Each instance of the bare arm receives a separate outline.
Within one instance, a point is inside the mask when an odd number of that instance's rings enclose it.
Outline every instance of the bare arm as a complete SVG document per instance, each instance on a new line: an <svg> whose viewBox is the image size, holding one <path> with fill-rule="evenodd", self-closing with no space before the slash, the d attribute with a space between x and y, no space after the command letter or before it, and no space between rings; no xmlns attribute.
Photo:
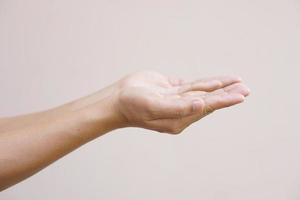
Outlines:
<svg viewBox="0 0 300 200"><path fill-rule="evenodd" d="M227 76L204 79L191 82L185 82L179 79L169 78L158 73L146 71L133 74L122 79L110 86L93 94L55 108L46 111L19 116L0 119L0 191L32 175L73 150L90 141L114 129L131 126L145 128L157 131L175 134L179 133L192 123L200 119L215 110L233 105L242 102L249 93L248 88L241 83L238 77Z"/></svg>

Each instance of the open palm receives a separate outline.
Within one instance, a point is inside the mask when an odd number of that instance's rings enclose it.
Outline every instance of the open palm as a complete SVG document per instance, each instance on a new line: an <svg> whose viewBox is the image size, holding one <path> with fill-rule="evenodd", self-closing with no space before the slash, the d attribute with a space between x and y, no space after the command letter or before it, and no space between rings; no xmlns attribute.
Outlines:
<svg viewBox="0 0 300 200"><path fill-rule="evenodd" d="M158 131L176 134L179 133L192 123L200 119L210 113L216 110L237 104L242 102L249 93L249 89L242 83L240 78L235 76L224 76L207 78L189 82L177 78L173 78L165 76L156 72L148 71L142 71L128 76L119 81L119 86L120 90L118 98L118 108L121 114L127 122L128 126L133 126L146 128Z"/></svg>

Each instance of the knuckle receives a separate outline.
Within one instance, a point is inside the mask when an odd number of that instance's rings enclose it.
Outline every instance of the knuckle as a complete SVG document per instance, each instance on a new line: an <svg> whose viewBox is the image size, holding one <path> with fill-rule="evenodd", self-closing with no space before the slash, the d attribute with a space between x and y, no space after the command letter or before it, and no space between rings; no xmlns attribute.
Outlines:
<svg viewBox="0 0 300 200"><path fill-rule="evenodd" d="M168 127L167 131L168 133L176 135L181 133L182 131L182 130L178 125L174 125L169 127Z"/></svg>
<svg viewBox="0 0 300 200"><path fill-rule="evenodd" d="M204 114L203 112L204 116L205 116L215 111L214 110L211 106L206 106L204 109Z"/></svg>
<svg viewBox="0 0 300 200"><path fill-rule="evenodd" d="M181 133L183 131L181 129L177 129L172 132L173 135L177 135Z"/></svg>
<svg viewBox="0 0 300 200"><path fill-rule="evenodd" d="M186 127L186 125L184 125L181 123L177 121L175 122L170 123L163 125L165 126L156 127L153 129L161 133L165 133L175 135L180 134Z"/></svg>
<svg viewBox="0 0 300 200"><path fill-rule="evenodd" d="M222 87L224 87L224 85L222 81L218 80L214 80L214 81L218 88L222 88L223 89Z"/></svg>

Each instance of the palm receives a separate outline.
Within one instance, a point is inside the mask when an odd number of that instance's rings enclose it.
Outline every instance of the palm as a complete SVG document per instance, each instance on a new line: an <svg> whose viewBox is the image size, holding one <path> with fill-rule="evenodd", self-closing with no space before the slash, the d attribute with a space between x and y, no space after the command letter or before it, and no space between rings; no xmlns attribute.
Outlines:
<svg viewBox="0 0 300 200"><path fill-rule="evenodd" d="M230 106L242 102L244 98L249 92L247 88L240 82L239 78L228 76L209 78L191 82L186 82L180 79L167 77L158 73L146 71L133 74L121 80L120 85L121 91L119 96L121 113L126 119L131 126L135 126L147 128L163 132L169 132L176 133L180 132L191 123L198 120L214 110Z"/></svg>

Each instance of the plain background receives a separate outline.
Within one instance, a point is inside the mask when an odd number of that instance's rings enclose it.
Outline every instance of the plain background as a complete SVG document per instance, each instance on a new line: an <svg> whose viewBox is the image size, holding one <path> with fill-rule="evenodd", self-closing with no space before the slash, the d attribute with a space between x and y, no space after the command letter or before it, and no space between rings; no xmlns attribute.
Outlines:
<svg viewBox="0 0 300 200"><path fill-rule="evenodd" d="M212 75L233 74L241 75L246 83L251 88L252 94L244 104L215 113L189 127L180 136L172 136L135 128L117 130L86 145L72 153L30 178L0 194L0 200L15 200L19 199L38 200L68 199L79 200L87 199L166 200L198 199L213 200L300 200L300 135L299 126L300 20L300 0L214 0L210 1L194 0L104 0L100 1L58 0L0 0L0 115L5 116L21 114L50 108L91 93L113 82L128 73L144 69L151 69L167 74L193 79Z"/></svg>

